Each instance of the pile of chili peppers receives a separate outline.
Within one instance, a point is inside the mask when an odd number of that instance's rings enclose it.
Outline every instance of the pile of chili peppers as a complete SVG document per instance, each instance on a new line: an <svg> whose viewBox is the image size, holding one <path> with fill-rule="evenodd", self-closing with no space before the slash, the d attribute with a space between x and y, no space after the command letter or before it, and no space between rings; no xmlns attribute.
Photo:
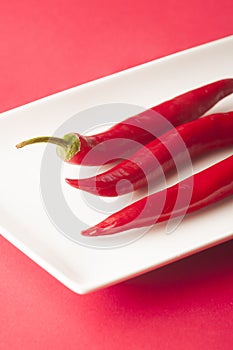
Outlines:
<svg viewBox="0 0 233 350"><path fill-rule="evenodd" d="M219 101L233 92L233 79L223 79L201 87L181 95L152 108L153 113L143 112L115 125L106 131L92 136L85 136L75 133L67 134L63 138L47 137L39 137L18 143L17 148L39 142L50 142L58 145L58 152L66 162L73 164L92 165L102 165L106 158L114 160L118 159L119 163L109 170L94 177L82 179L66 179L67 183L76 188L101 196L118 196L147 186L149 182L155 184L161 182L161 173L167 175L169 171L176 169L176 163L184 161L188 154L191 160L198 156L213 150L233 145L233 112L223 113L218 113L203 117L205 113ZM233 156L232 156L164 190L151 194L110 216L98 224L82 232L83 235L90 236L108 235L131 229L148 226L198 210L233 194ZM192 193L187 207L182 201L176 205L178 193L185 197L188 193ZM117 142L113 152L104 143L113 139L125 139L121 142ZM165 198L162 210L160 210L161 198ZM153 157L160 166L155 166L155 162L151 161ZM123 185L119 189L117 186L120 181ZM179 144L182 139L182 148ZM164 117L167 122L163 123Z"/></svg>

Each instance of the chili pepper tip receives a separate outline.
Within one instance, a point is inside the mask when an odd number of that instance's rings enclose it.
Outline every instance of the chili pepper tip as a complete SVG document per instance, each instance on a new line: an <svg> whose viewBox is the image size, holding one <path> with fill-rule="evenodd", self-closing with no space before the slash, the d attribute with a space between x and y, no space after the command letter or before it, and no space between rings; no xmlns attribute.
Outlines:
<svg viewBox="0 0 233 350"><path fill-rule="evenodd" d="M78 188L78 180L76 179L72 179L66 178L65 180L67 184L71 185L73 187Z"/></svg>
<svg viewBox="0 0 233 350"><path fill-rule="evenodd" d="M87 229L82 231L81 234L84 236L90 237L91 236L97 236L101 235L100 231L101 231L99 228L91 227Z"/></svg>
<svg viewBox="0 0 233 350"><path fill-rule="evenodd" d="M99 227L98 225L96 226L90 227L86 229L81 231L81 234L84 236L90 237L97 236L105 236L112 235L114 232L114 228L115 224L112 224L105 227Z"/></svg>

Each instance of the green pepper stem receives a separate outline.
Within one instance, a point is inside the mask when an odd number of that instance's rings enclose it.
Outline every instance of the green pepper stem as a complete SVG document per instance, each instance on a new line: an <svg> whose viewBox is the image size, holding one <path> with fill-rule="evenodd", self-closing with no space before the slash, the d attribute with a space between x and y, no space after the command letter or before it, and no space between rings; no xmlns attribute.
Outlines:
<svg viewBox="0 0 233 350"><path fill-rule="evenodd" d="M43 142L47 143L51 143L59 146L65 149L69 148L70 145L69 142L68 142L61 138L55 137L44 136L42 137L38 137L34 138L24 141L21 142L16 145L16 148L21 148L25 146L37 143L41 143Z"/></svg>
<svg viewBox="0 0 233 350"><path fill-rule="evenodd" d="M46 136L33 138L19 143L15 146L18 148L21 148L27 145L44 142L54 144L58 146L57 148L57 152L60 157L64 160L66 161L70 161L80 150L81 144L78 136L75 134L69 133L71 134L65 134L63 138L53 137Z"/></svg>

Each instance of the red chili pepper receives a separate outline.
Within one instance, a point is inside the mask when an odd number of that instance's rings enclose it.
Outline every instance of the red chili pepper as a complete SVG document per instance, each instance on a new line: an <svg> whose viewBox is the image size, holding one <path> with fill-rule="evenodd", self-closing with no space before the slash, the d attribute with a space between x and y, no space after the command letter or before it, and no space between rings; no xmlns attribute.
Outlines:
<svg viewBox="0 0 233 350"><path fill-rule="evenodd" d="M233 194L233 155L193 176L193 187L188 186L189 181L185 180L167 189L146 197L128 206L107 218L95 226L81 232L86 236L93 236L108 235L132 229L154 225L156 223L168 220L172 217L177 217L193 212L225 198ZM180 190L182 197L189 196L191 190L192 194L188 207L183 205L182 201L174 211L175 204ZM159 209L162 199L165 198L165 202L162 211ZM149 205L145 205L149 202ZM142 210L146 207L146 210Z"/></svg>
<svg viewBox="0 0 233 350"><path fill-rule="evenodd" d="M103 173L93 177L76 180L77 179L65 179L72 186L91 193L103 196L116 196L127 193L145 186L149 183L157 183L161 182L161 177L170 170L175 168L177 160L179 158L179 164L186 161L189 156L193 158L208 151L222 147L233 145L233 112L221 113L210 115L188 123L179 126L162 135L160 139L155 139L146 146L141 148L127 160L121 162L111 169ZM158 163L155 163L155 158Z"/></svg>
<svg viewBox="0 0 233 350"><path fill-rule="evenodd" d="M132 154L139 148L140 144L147 144L155 138L154 134L159 136L168 130L168 126L160 117L157 121L156 115L160 115L171 123L170 128L198 118L206 112L219 101L233 92L233 79L224 79L201 87L181 95L152 108L155 113L143 112L124 121L115 125L105 132L90 136L83 136L76 133L71 133L66 135L62 138L50 137L37 137L20 143L15 147L20 148L30 144L41 142L49 142L58 145L58 152L62 157L66 161L73 164L94 165L102 165L106 160L106 154L108 161L113 154L113 160L117 158L125 158L126 155ZM114 144L114 150L110 148L106 141L118 139L121 138L120 142ZM85 158L89 151L94 149L90 157ZM136 141L133 147L127 140L132 140ZM95 149L96 145L101 145L101 148Z"/></svg>

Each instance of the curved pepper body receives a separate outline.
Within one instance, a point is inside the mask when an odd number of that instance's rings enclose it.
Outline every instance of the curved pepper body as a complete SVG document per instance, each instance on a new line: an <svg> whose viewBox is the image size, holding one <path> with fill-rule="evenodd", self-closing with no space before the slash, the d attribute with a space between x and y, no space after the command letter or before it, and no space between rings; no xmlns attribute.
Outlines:
<svg viewBox="0 0 233 350"><path fill-rule="evenodd" d="M103 173L93 177L82 179L66 179L67 182L74 187L84 190L93 194L104 196L116 196L128 193L134 190L153 184L160 183L168 172L176 167L176 164L186 163L201 154L205 154L215 149L233 145L233 112L227 113L219 113L204 117L199 119L179 126L167 132L158 139L154 140L145 146L141 148L127 160L121 162L111 169Z"/></svg>
<svg viewBox="0 0 233 350"><path fill-rule="evenodd" d="M229 196L233 195L233 155L224 160L208 168L201 172L194 175L191 182L186 179L175 185L164 190L146 197L128 206L116 213L110 216L98 224L82 232L83 235L90 236L108 235L136 228L149 226L168 220L172 217L178 217L193 212L217 202ZM182 196L189 195L191 190L192 194L188 206L183 206L182 202L174 209L179 191L182 191ZM160 204L163 197L165 200L163 208L160 211ZM189 187L188 183L192 183L192 188ZM147 209L143 210L148 202Z"/></svg>
<svg viewBox="0 0 233 350"><path fill-rule="evenodd" d="M131 155L143 145L145 145L175 127L184 123L197 119L205 113L219 101L233 92L233 79L231 78L217 81L187 92L168 101L162 103L152 108L127 119L115 125L104 132L89 136L84 136L77 133L71 133L67 134L62 138L46 136L35 137L21 142L16 145L17 148L21 148L27 145L43 142L49 142L57 145L57 153L67 163L97 166L112 162L116 160L128 158Z"/></svg>
<svg viewBox="0 0 233 350"><path fill-rule="evenodd" d="M191 121L200 117L222 99L233 92L233 79L230 78L217 81L187 92L171 99L135 116L129 118L115 125L104 132L90 136L84 136L74 132L80 143L80 150L68 161L73 164L92 165L103 165L106 159L117 158L125 158L134 153L139 147L139 145L144 145L152 141L155 137L154 135L159 136L166 132L173 127ZM118 143L114 142L114 149L110 149L107 141L121 139ZM133 147L131 140L136 141ZM93 151L91 155L87 156L92 149ZM98 145L101 145L101 147L94 148ZM169 123L164 122L165 118Z"/></svg>

